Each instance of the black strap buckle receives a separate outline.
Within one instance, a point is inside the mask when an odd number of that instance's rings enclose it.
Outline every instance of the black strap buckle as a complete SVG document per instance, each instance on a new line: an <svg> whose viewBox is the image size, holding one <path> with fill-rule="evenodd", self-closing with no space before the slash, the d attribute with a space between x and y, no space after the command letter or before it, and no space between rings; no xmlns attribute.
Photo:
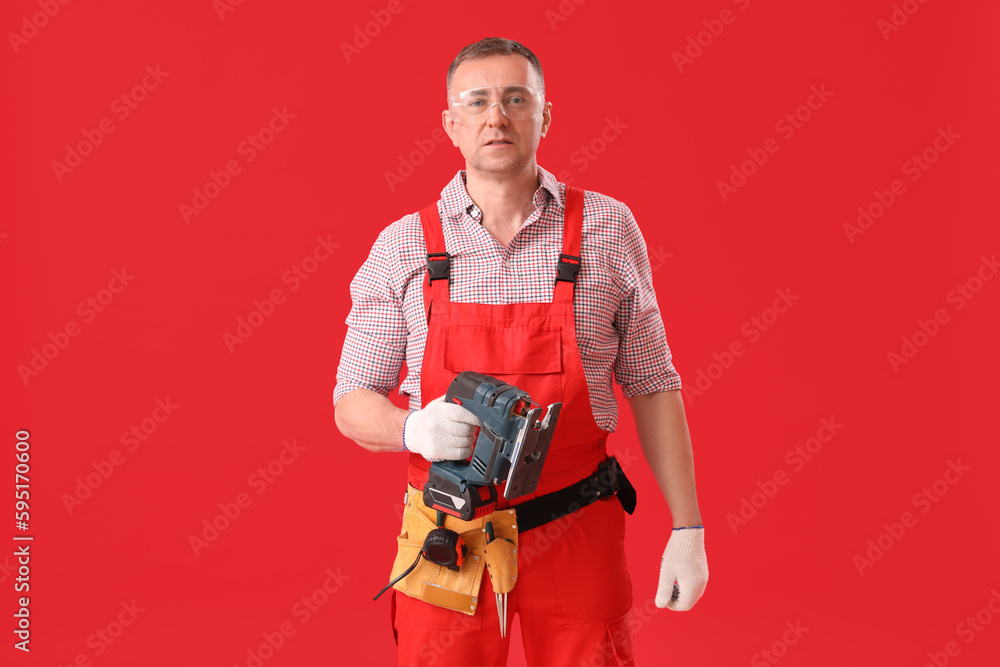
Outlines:
<svg viewBox="0 0 1000 667"><path fill-rule="evenodd" d="M442 279L449 280L450 276L450 257L447 252L442 253L427 253L427 263L429 282L430 284L435 280Z"/></svg>
<svg viewBox="0 0 1000 667"><path fill-rule="evenodd" d="M575 282L576 276L579 270L581 261L581 257L564 254L560 254L558 266L557 281Z"/></svg>
<svg viewBox="0 0 1000 667"><path fill-rule="evenodd" d="M598 466L597 477L608 484L614 494L617 495L623 507L628 514L632 514L636 506L636 491L621 468L620 464L614 456L610 456Z"/></svg>

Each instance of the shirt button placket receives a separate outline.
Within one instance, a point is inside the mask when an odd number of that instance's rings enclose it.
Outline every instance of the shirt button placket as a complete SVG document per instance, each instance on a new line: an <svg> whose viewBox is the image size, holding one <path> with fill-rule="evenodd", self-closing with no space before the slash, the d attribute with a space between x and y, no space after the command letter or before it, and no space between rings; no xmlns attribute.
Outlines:
<svg viewBox="0 0 1000 667"><path fill-rule="evenodd" d="M502 280L505 303L512 303L516 302L517 293L516 276L512 270L513 262L508 258L504 258L502 262L503 266L503 282Z"/></svg>

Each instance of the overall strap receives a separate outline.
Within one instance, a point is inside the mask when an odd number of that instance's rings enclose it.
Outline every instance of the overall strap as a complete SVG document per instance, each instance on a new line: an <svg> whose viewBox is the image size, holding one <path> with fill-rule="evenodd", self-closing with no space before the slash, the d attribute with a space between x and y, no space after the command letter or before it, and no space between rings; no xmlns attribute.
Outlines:
<svg viewBox="0 0 1000 667"><path fill-rule="evenodd" d="M427 271L428 279L423 282L423 291L425 312L429 322L431 299L442 302L449 302L450 258L446 251L441 222L439 217L437 201L421 210L419 215L423 229L423 233L427 252Z"/></svg>
<svg viewBox="0 0 1000 667"><path fill-rule="evenodd" d="M564 210L563 246L557 266L556 283L553 294L553 302L559 301L572 303L576 277L581 265L580 248L582 235L584 190L572 186L566 186ZM427 280L423 284L425 312L429 322L431 300L449 302L450 258L446 250L436 201L419 212L427 253Z"/></svg>
<svg viewBox="0 0 1000 667"><path fill-rule="evenodd" d="M563 247L560 255L557 269L556 282L553 295L553 302L561 301L572 303L576 277L581 265L580 248L582 235L584 190L567 185L565 195L563 238Z"/></svg>

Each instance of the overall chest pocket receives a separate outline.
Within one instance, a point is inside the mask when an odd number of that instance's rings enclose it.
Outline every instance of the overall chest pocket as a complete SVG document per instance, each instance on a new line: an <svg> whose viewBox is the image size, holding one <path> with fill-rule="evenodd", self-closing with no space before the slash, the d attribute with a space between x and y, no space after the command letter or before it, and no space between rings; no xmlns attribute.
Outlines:
<svg viewBox="0 0 1000 667"><path fill-rule="evenodd" d="M443 363L447 370L457 372L472 370L491 375L517 375L558 373L562 372L562 332L560 327L546 328L496 328L473 325L450 325L445 328L444 337Z"/></svg>

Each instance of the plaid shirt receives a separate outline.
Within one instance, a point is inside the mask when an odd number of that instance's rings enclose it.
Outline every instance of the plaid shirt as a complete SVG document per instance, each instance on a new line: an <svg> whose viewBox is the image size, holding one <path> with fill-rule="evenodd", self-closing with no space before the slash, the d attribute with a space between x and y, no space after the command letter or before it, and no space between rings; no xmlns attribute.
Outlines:
<svg viewBox="0 0 1000 667"><path fill-rule="evenodd" d="M656 298L644 239L630 210L623 203L589 190L584 199L580 270L575 283L573 306L578 344L596 425L610 432L617 428L618 410L612 386L612 369L625 397L681 388L680 376L673 367ZM345 322L348 326L333 396L334 405L348 391L363 387L386 396L398 383L404 359L409 374L399 386L399 394L409 397L410 410L421 409L420 377L427 327L422 288L426 275L426 248L419 215L414 212L387 226L378 236L367 259L350 284L353 306ZM451 301L496 304L552 301L558 256L561 252L565 185L538 166L540 186L533 196L534 210L505 249L482 225L482 213L466 191L464 170L460 170L442 192L438 205L447 253L451 254Z"/></svg>

